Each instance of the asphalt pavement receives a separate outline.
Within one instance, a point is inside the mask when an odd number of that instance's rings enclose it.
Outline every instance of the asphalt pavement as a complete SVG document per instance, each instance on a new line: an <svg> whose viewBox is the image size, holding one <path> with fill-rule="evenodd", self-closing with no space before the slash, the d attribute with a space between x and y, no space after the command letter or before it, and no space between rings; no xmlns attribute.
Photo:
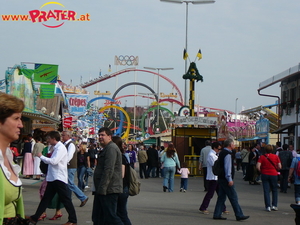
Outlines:
<svg viewBox="0 0 300 225"><path fill-rule="evenodd" d="M204 215L199 212L199 208L205 194L203 186L203 177L189 177L187 193L179 192L180 180L179 176L175 176L175 189L173 193L163 192L162 182L164 178L157 178L141 179L141 191L139 195L128 198L128 209L129 217L133 225L181 225L185 224L192 225L200 225L198 224L212 225L216 224L223 225L235 223L256 224L264 224L291 225L295 224L294 220L295 214L292 208L290 208L290 204L294 202L294 187L289 188L287 193L278 193L278 211L273 211L269 212L265 211L262 185L249 185L248 182L243 181L241 172L236 172L235 181L235 187L237 191L240 205L245 215L250 216L249 220L241 221L236 221L233 210L228 199L226 202L227 209L231 213L228 215L222 215L228 220L213 220L213 212L217 197L215 194L208 208L210 215ZM33 215L39 203L39 189L41 181L22 179L23 183L23 193L26 215ZM90 189L86 189L85 193L90 199L84 207L79 207L80 202L73 193L72 197L78 219L78 224L93 224L91 219L93 200L93 196ZM56 213L54 209L47 209L47 217L44 221L40 221L38 224L50 225L55 224L62 224L67 222L67 214L64 208L62 220L52 221L48 220Z"/></svg>

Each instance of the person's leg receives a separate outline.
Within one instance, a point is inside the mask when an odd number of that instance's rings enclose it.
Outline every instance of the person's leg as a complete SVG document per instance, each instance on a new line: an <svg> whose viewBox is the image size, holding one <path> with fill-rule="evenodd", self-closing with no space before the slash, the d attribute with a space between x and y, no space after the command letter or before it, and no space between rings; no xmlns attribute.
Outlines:
<svg viewBox="0 0 300 225"><path fill-rule="evenodd" d="M271 207L270 200L270 189L269 176L267 175L262 174L261 176L263 188L264 196L265 208Z"/></svg>
<svg viewBox="0 0 300 225"><path fill-rule="evenodd" d="M230 202L235 213L236 218L239 218L244 216L241 208L238 202L238 197L236 192L235 189L234 185L232 186L228 186L228 184L226 180L227 185L223 185L223 189L225 192ZM223 207L224 207L224 205L220 206Z"/></svg>
<svg viewBox="0 0 300 225"><path fill-rule="evenodd" d="M100 201L103 212L104 222L104 224L121 225L123 225L123 223L120 218L121 217L117 216L117 203L119 194L109 194L105 195L100 195Z"/></svg>
<svg viewBox="0 0 300 225"><path fill-rule="evenodd" d="M87 171L87 168L85 168L84 179L84 188L89 185L88 184L89 175Z"/></svg>
<svg viewBox="0 0 300 225"><path fill-rule="evenodd" d="M270 181L270 186L272 193L272 206L273 206L277 207L278 199L278 193L277 182L278 180L277 176L271 176L269 177Z"/></svg>
<svg viewBox="0 0 300 225"><path fill-rule="evenodd" d="M207 167L203 167L203 177L204 187L204 191L207 191L208 186L206 178L207 174Z"/></svg>
<svg viewBox="0 0 300 225"><path fill-rule="evenodd" d="M228 184L227 181L218 180L219 187L218 196L214 211L213 217L216 218L220 218L222 214L223 207L225 203L226 199L226 196L225 187L229 185Z"/></svg>
<svg viewBox="0 0 300 225"><path fill-rule="evenodd" d="M289 170L284 170L280 171L282 175L282 186L281 190L285 193L287 192L288 184L288 178Z"/></svg>
<svg viewBox="0 0 300 225"><path fill-rule="evenodd" d="M177 167L170 167L170 171L169 184L169 192L173 192L174 190L174 179L176 168Z"/></svg>
<svg viewBox="0 0 300 225"><path fill-rule="evenodd" d="M118 198L117 210L117 214L120 218L124 224L125 225L131 225L131 222L129 218L128 217L127 206L127 202L129 194L128 191L128 187L124 187L123 191L124 192L120 194Z"/></svg>
<svg viewBox="0 0 300 225"><path fill-rule="evenodd" d="M77 223L77 218L75 209L70 196L70 190L67 184L64 183L60 181L57 180L52 183L56 186L55 187L56 191L59 196L60 201L64 204L65 208L69 215L68 220L68 222L75 223Z"/></svg>
<svg viewBox="0 0 300 225"><path fill-rule="evenodd" d="M184 189L187 190L188 182L188 178L184 178Z"/></svg>
<svg viewBox="0 0 300 225"><path fill-rule="evenodd" d="M47 182L47 186L44 194L34 215L30 216L33 221L37 222L40 217L46 210L49 204L53 198L56 193L55 188L55 184L54 186L53 182Z"/></svg>
<svg viewBox="0 0 300 225"><path fill-rule="evenodd" d="M95 194L94 197L92 213L92 220L94 225L104 225L104 219L102 207L100 201L101 201L100 196L100 195Z"/></svg>
<svg viewBox="0 0 300 225"><path fill-rule="evenodd" d="M200 211L204 211L207 210L208 207L211 199L213 198L215 190L216 190L217 186L217 184L218 184L216 180L208 180L208 189L206 194L199 209Z"/></svg>
<svg viewBox="0 0 300 225"><path fill-rule="evenodd" d="M68 169L68 184L70 191L71 189L71 194L73 191L76 196L81 202L87 199L87 195L86 197L83 192L74 184L74 177L77 169L75 168L71 168L73 169Z"/></svg>
<svg viewBox="0 0 300 225"><path fill-rule="evenodd" d="M298 204L300 204L300 185L296 184L294 184L294 190L295 202Z"/></svg>
<svg viewBox="0 0 300 225"><path fill-rule="evenodd" d="M169 171L170 167L165 167L164 170L164 176L165 174L163 181L163 186L167 187L168 188L169 188L169 184L170 174L170 169Z"/></svg>
<svg viewBox="0 0 300 225"><path fill-rule="evenodd" d="M83 179L85 172L85 168L84 166L80 166L79 168L78 166L77 173L78 183L78 187L82 192L84 189L84 184Z"/></svg>
<svg viewBox="0 0 300 225"><path fill-rule="evenodd" d="M152 167L151 173L151 177L154 178L155 178L156 168L157 167Z"/></svg>
<svg viewBox="0 0 300 225"><path fill-rule="evenodd" d="M144 173L143 169L144 169L142 164L144 163L139 163L139 175L142 180L143 178L143 173Z"/></svg>

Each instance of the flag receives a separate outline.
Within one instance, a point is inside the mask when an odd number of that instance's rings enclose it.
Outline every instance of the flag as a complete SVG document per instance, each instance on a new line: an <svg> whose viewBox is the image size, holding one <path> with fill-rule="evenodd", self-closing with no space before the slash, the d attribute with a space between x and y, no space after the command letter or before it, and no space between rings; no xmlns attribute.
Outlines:
<svg viewBox="0 0 300 225"><path fill-rule="evenodd" d="M198 60L202 59L202 55L201 50L200 48L197 54Z"/></svg>
<svg viewBox="0 0 300 225"><path fill-rule="evenodd" d="M34 77L34 82L52 83L56 83L57 82L58 70L58 65L42 64L35 64Z"/></svg>
<svg viewBox="0 0 300 225"><path fill-rule="evenodd" d="M111 72L111 65L109 63L109 67L108 72Z"/></svg>
<svg viewBox="0 0 300 225"><path fill-rule="evenodd" d="M188 54L186 50L187 49L184 49L183 54L183 59L186 60L188 58Z"/></svg>
<svg viewBox="0 0 300 225"><path fill-rule="evenodd" d="M99 75L100 78L102 76L101 72L101 68L100 70Z"/></svg>

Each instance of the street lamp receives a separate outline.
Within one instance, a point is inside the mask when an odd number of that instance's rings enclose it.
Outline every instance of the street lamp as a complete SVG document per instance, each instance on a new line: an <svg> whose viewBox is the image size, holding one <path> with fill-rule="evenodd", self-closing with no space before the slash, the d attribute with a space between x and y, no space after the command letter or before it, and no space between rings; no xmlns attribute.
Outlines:
<svg viewBox="0 0 300 225"><path fill-rule="evenodd" d="M236 140L237 138L237 104L238 98L236 98L235 103L235 124L236 136Z"/></svg>
<svg viewBox="0 0 300 225"><path fill-rule="evenodd" d="M185 3L186 5L186 26L185 43L185 49L187 53L188 51L188 44L187 46L188 40L187 41L188 32L188 5L189 3L196 4L206 4L215 3L215 0L179 0L178 1L174 0L159 0L163 2L178 3L180 4ZM186 105L188 101L188 89L189 91L187 79L185 79L184 92L184 100ZM185 74L187 71L187 60L185 60Z"/></svg>
<svg viewBox="0 0 300 225"><path fill-rule="evenodd" d="M161 68L147 67L143 67L146 69L153 70L157 70L158 72L157 71L158 76L157 91L157 126L159 129L159 96L160 98L159 93L159 73L160 75L159 71L162 70L172 70L175 68Z"/></svg>

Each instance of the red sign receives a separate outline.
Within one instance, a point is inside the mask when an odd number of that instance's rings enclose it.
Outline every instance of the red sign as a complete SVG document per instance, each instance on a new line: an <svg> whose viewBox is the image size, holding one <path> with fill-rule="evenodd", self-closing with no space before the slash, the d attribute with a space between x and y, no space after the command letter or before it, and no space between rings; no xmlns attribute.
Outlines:
<svg viewBox="0 0 300 225"><path fill-rule="evenodd" d="M63 119L63 127L67 128L71 128L72 126L72 117L67 117Z"/></svg>
<svg viewBox="0 0 300 225"><path fill-rule="evenodd" d="M95 128L93 127L91 128L89 128L89 134L91 135L95 134Z"/></svg>

